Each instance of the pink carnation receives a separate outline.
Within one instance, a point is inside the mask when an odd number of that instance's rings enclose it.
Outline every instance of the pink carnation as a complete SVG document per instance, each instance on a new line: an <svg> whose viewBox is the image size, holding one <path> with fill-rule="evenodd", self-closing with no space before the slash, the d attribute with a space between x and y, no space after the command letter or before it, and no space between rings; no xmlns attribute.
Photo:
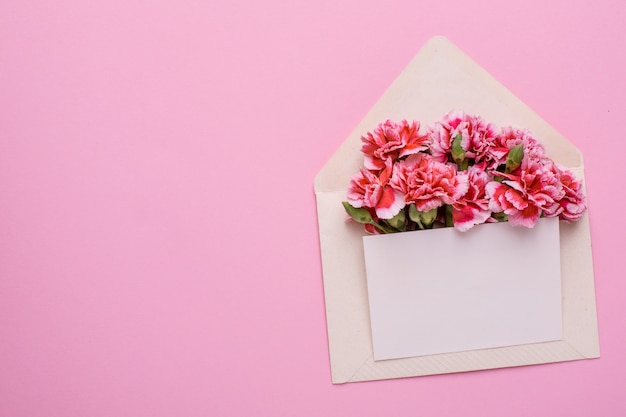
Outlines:
<svg viewBox="0 0 626 417"><path fill-rule="evenodd" d="M582 181L575 178L574 174L569 170L564 170L559 168L552 162L552 168L559 179L564 192L564 196L554 204L545 216L552 217L559 216L560 219L570 222L580 219L586 210L585 198L582 192Z"/></svg>
<svg viewBox="0 0 626 417"><path fill-rule="evenodd" d="M565 193L557 175L549 166L545 166L542 162L525 157L519 170L516 175L501 173L497 174L506 179L501 183L494 181L487 184L486 189L487 196L490 198L489 207L493 212L503 212L508 215L509 222L514 226L523 226L532 228L543 212L550 212L554 210L555 203L564 197Z"/></svg>
<svg viewBox="0 0 626 417"><path fill-rule="evenodd" d="M466 152L466 157L475 159L475 162L479 162L488 160L493 149L499 137L499 132L497 127L493 124L485 121L479 116L472 116L469 118L468 135L462 135L461 146Z"/></svg>
<svg viewBox="0 0 626 417"><path fill-rule="evenodd" d="M404 195L406 204L414 203L419 211L425 212L446 204L451 204L468 191L468 178L464 175L457 175L456 168L452 165L435 161L432 157L426 154L420 153L394 164L393 173L390 183L393 188Z"/></svg>
<svg viewBox="0 0 626 417"><path fill-rule="evenodd" d="M373 132L369 132L361 138L363 145L361 149L365 156L364 166L371 170L378 170L384 168L387 160L394 161L398 159L427 149L428 136L419 134L420 123L416 122L410 123L405 120L399 123L388 120L380 125Z"/></svg>
<svg viewBox="0 0 626 417"><path fill-rule="evenodd" d="M392 219L405 206L404 197L401 193L393 189L389 185L389 177L391 170L391 163L388 163L386 168L382 170L379 176L368 170L361 168L359 173L352 178L349 186L347 198L349 203L356 208L364 207L374 209L376 216L382 219Z"/></svg>
<svg viewBox="0 0 626 417"><path fill-rule="evenodd" d="M459 231L466 231L475 225L484 223L490 218L491 214L485 188L487 184L490 180L490 176L486 173L482 164L478 165L474 165L469 167L466 173L468 180L468 188L467 192L453 203L452 208L452 215L454 226Z"/></svg>
<svg viewBox="0 0 626 417"><path fill-rule="evenodd" d="M467 132L468 116L462 112L454 111L445 114L440 121L435 122L435 124L429 127L428 134L431 139L431 154L436 161L441 162L447 162L451 149L453 139L457 134Z"/></svg>
<svg viewBox="0 0 626 417"><path fill-rule="evenodd" d="M532 135L529 131L510 127L504 127L501 131L501 137L495 148L494 160L496 160L497 165L504 164L509 150L518 145L523 143L524 152L524 156L533 160L543 160L545 152L543 147ZM502 157L498 159L499 153L502 148L504 148L506 152Z"/></svg>
<svg viewBox="0 0 626 417"><path fill-rule="evenodd" d="M490 153L499 138L499 132L496 126L483 120L480 116L475 116L467 115L462 112L450 112L443 116L442 120L435 123L429 130L429 135L432 141L431 146L431 153L435 159L440 162L446 162L451 152L452 142L457 135L461 134L461 147L466 153L466 157L473 159L478 162L490 159Z"/></svg>

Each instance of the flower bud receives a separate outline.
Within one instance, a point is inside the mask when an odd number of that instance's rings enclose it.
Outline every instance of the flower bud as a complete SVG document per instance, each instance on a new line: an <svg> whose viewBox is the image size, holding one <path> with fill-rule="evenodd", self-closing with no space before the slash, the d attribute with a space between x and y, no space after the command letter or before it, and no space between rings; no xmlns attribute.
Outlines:
<svg viewBox="0 0 626 417"><path fill-rule="evenodd" d="M410 203L408 212L410 220L411 220L416 223L421 223L421 220L420 213L417 209L415 205L416 204L411 204Z"/></svg>
<svg viewBox="0 0 626 417"><path fill-rule="evenodd" d="M492 213L492 217L498 221L499 222L504 222L508 221L508 216L503 212L499 212L497 213Z"/></svg>
<svg viewBox="0 0 626 417"><path fill-rule="evenodd" d="M415 204L411 204L408 211L409 217L413 222L417 223L420 229L430 228L430 227L434 222L437 216L437 207L431 210L426 212L421 212L416 208Z"/></svg>
<svg viewBox="0 0 626 417"><path fill-rule="evenodd" d="M398 230L403 231L405 230L406 218L404 211L405 210L400 210L398 214L392 218L388 220L387 221L388 224L394 228Z"/></svg>
<svg viewBox="0 0 626 417"><path fill-rule="evenodd" d="M434 222L437 217L437 208L435 208L431 210L426 212L421 212L420 217L421 215L422 223L425 227L430 227Z"/></svg>

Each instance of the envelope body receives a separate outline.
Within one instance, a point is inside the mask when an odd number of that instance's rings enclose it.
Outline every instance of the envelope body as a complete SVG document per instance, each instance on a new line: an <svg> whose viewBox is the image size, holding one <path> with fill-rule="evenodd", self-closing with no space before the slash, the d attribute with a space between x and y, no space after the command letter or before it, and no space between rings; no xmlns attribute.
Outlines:
<svg viewBox="0 0 626 417"><path fill-rule="evenodd" d="M445 38L436 36L426 44L339 148L318 174L314 186L316 195L332 382L341 383L467 371L537 364L599 357L599 351L590 231L587 213L575 224L560 223L559 233L562 309L562 339L555 341L407 357L398 359L375 360L374 355L363 244L364 231L357 225L348 223L341 202L346 200L346 192L350 179L363 164L360 137L385 120L420 120L424 125L432 123L448 111L459 110L478 115L501 126L513 126L530 130L546 149L546 154L558 164L573 171L578 178L584 178L583 160L579 151L551 126Z"/></svg>

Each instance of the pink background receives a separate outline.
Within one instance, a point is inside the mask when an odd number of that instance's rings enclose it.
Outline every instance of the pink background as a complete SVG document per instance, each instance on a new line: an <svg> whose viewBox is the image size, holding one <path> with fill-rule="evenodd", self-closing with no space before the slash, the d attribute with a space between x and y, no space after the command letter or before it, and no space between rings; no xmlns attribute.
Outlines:
<svg viewBox="0 0 626 417"><path fill-rule="evenodd" d="M236 1L160 0L62 1L6 0L0 3L0 416L349 416L555 416L626 415L626 292L623 218L625 161L626 65L625 31L626 7L621 0L569 1L429 1ZM318 170L430 36L443 33L576 144L585 155L594 254L602 359L510 369L333 386L330 380L321 269L312 181Z"/></svg>

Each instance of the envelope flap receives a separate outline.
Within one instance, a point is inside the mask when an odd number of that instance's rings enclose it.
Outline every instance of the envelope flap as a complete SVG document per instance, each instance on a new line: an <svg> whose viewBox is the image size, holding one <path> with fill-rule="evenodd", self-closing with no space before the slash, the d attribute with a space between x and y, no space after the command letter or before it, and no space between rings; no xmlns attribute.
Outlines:
<svg viewBox="0 0 626 417"><path fill-rule="evenodd" d="M315 190L319 192L345 190L351 178L362 164L360 137L387 119L398 121L404 119L421 121L423 125L431 123L448 111L456 109L479 115L500 126L513 126L530 130L545 146L548 155L559 164L572 168L582 166L582 157L580 152L558 132L483 69L444 37L434 37L426 44L354 130L318 174L315 180Z"/></svg>

